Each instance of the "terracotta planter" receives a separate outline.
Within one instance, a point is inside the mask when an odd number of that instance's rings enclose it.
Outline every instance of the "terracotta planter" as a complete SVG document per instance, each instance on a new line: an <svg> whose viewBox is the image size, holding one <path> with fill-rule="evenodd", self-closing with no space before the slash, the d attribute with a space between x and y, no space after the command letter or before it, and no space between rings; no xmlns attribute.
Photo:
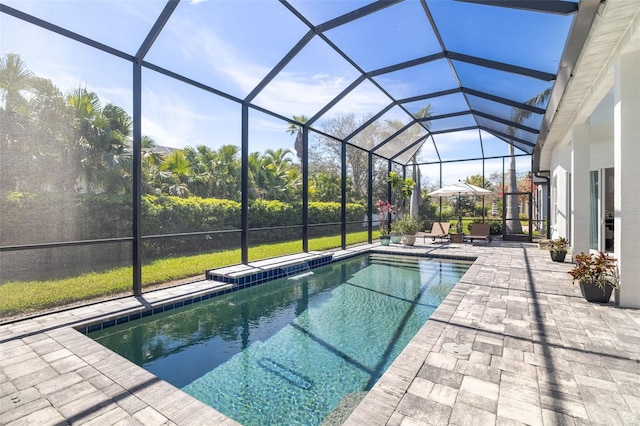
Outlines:
<svg viewBox="0 0 640 426"><path fill-rule="evenodd" d="M415 244L416 236L415 234L411 235L402 235L402 240L401 240L404 245L412 246Z"/></svg>
<svg viewBox="0 0 640 426"><path fill-rule="evenodd" d="M464 243L464 234L460 233L451 233L449 236L451 244L452 243Z"/></svg>
<svg viewBox="0 0 640 426"><path fill-rule="evenodd" d="M567 252L566 250L551 250L550 253L551 259L556 262L564 262Z"/></svg>
<svg viewBox="0 0 640 426"><path fill-rule="evenodd" d="M387 246L390 244L391 238L391 237L387 235L385 236L380 236L380 244L383 246Z"/></svg>
<svg viewBox="0 0 640 426"><path fill-rule="evenodd" d="M608 303L612 293L613 287L606 285L604 289L603 289L596 285L589 283L585 283L581 281L580 286L582 294L588 302L601 303Z"/></svg>

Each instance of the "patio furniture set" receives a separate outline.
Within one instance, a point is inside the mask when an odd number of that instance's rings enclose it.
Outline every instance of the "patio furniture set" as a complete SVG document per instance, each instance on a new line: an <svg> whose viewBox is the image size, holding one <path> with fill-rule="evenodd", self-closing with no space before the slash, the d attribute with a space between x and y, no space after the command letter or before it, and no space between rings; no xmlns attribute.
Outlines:
<svg viewBox="0 0 640 426"><path fill-rule="evenodd" d="M451 224L448 222L434 222L434 223L430 231L422 233L417 233L417 237L423 238L423 243L426 243L426 239L431 237L434 242L438 238L442 243L446 240L452 243L472 243L476 240L485 240L485 245L491 242L490 228L489 224L483 223L472 223L469 234L455 233L450 233L449 231Z"/></svg>

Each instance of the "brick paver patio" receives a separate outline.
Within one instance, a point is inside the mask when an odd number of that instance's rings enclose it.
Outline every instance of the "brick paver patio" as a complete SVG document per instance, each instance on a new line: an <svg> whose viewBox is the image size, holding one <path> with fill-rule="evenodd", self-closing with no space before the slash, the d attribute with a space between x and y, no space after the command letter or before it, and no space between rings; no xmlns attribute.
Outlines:
<svg viewBox="0 0 640 426"><path fill-rule="evenodd" d="M453 244L419 245L411 248L389 247L390 251L478 257L471 268L345 423L349 425L405 425L450 424L463 425L640 424L640 311L586 303L568 277L569 263L552 263L547 252L533 244L493 242L489 246ZM84 307L0 326L0 425L53 425L76 424L115 425L228 425L238 424L73 329L84 323L109 318L212 290L212 283L204 281L145 294L143 298L127 298ZM362 247L356 250L381 249L375 245Z"/></svg>

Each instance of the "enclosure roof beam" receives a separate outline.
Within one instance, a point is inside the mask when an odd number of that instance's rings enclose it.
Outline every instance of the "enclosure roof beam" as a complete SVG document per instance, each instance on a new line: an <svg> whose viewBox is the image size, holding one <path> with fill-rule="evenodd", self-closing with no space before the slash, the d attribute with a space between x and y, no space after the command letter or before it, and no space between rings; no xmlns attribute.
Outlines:
<svg viewBox="0 0 640 426"><path fill-rule="evenodd" d="M578 11L578 3L566 1L551 1L529 0L459 0L457 1L479 4L525 10L530 11L566 15L574 13Z"/></svg>

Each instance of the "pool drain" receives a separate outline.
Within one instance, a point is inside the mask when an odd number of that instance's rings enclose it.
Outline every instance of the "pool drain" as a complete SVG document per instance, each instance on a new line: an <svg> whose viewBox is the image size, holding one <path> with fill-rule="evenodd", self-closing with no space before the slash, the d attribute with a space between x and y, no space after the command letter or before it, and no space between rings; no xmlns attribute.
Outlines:
<svg viewBox="0 0 640 426"><path fill-rule="evenodd" d="M472 349L470 347L460 343L453 342L449 342L442 345L442 346L445 351L459 355L468 355L472 353Z"/></svg>

